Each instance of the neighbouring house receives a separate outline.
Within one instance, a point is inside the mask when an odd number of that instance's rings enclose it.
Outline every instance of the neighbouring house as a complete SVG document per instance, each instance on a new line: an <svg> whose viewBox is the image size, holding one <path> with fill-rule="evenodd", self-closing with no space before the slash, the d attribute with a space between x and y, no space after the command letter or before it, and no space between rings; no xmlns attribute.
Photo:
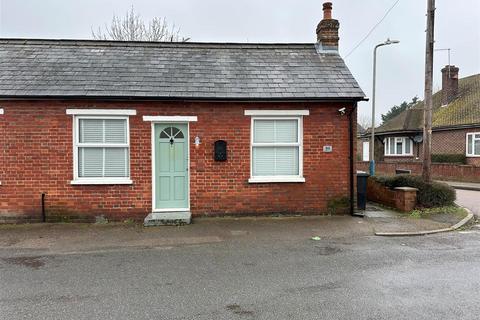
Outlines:
<svg viewBox="0 0 480 320"><path fill-rule="evenodd" d="M480 166L480 74L458 79L459 68L452 65L442 68L442 89L433 95L432 146L432 162L455 162ZM420 102L375 129L375 160L387 162L404 162L408 161L417 162L422 161L423 147L423 114L424 102ZM368 133L358 134L359 140L368 141Z"/></svg>
<svg viewBox="0 0 480 320"><path fill-rule="evenodd" d="M369 141L368 130L358 123L357 124L357 161L369 161Z"/></svg>
<svg viewBox="0 0 480 320"><path fill-rule="evenodd" d="M317 27L317 44L188 43L163 43L67 40L0 39L0 216L4 219L38 219L42 216L90 219L102 215L109 219L145 218L149 221L189 221L192 215L294 213L309 214L325 214L329 203L338 199L353 199L354 192L356 112L357 102L364 99L364 94L338 53L338 20L332 19L330 2L323 5L324 17Z"/></svg>

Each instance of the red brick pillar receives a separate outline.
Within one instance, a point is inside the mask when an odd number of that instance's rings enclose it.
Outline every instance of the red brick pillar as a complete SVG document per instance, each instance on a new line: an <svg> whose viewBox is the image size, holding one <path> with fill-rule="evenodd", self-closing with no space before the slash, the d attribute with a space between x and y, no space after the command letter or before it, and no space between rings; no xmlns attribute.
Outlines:
<svg viewBox="0 0 480 320"><path fill-rule="evenodd" d="M395 190L395 207L399 210L405 212L409 212L413 210L415 208L416 204L417 193L418 189L409 187L397 187L393 190Z"/></svg>

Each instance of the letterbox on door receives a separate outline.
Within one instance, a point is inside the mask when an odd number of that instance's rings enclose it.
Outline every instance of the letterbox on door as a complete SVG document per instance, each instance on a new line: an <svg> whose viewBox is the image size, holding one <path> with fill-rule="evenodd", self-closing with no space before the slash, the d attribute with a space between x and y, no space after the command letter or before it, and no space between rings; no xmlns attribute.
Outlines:
<svg viewBox="0 0 480 320"><path fill-rule="evenodd" d="M217 161L226 161L227 159L227 142L223 140L216 140L214 144L214 160Z"/></svg>

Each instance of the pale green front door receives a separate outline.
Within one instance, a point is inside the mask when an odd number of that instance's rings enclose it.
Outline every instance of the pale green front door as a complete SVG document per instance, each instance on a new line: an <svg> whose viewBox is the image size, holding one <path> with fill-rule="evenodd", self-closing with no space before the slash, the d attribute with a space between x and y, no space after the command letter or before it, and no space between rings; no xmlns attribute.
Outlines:
<svg viewBox="0 0 480 320"><path fill-rule="evenodd" d="M186 209L189 207L188 198L189 194L188 175L188 132L187 124L155 124L154 132L155 136L155 191L155 209Z"/></svg>

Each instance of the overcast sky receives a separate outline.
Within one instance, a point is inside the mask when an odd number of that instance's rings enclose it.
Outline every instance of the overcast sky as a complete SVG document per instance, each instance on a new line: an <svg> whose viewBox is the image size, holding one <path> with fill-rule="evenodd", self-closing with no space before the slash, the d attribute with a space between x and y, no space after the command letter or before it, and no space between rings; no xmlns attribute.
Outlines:
<svg viewBox="0 0 480 320"><path fill-rule="evenodd" d="M229 42L316 42L315 27L322 17L322 0L243 0L239 1L217 0L0 0L0 37L37 38L69 38L86 39L91 38L91 27L98 27L110 22L113 14L122 15L133 5L136 11L146 19L156 16L163 17L181 27L181 35L189 37L194 41ZM371 35L345 61L367 95L371 98L372 80L372 52L375 45L388 37L400 40L400 44L380 48L378 54L377 96L378 118L392 106L417 95L423 99L426 0L400 0L397 5ZM480 0L436 0L436 48L451 48L451 63L460 67L460 78L480 72ZM333 16L340 21L340 53L344 57L367 33L381 18L396 0L333 0ZM435 52L434 85L435 92L441 87L441 69L448 61L446 52ZM360 116L367 117L371 112L370 102L360 104Z"/></svg>

